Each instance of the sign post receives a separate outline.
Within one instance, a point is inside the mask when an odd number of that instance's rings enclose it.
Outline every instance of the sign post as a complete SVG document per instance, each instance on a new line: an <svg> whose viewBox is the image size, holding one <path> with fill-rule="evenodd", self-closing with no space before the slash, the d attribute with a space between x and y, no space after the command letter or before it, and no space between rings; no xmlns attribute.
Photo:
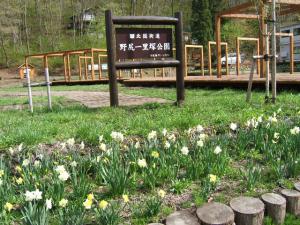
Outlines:
<svg viewBox="0 0 300 225"><path fill-rule="evenodd" d="M106 21L106 37L107 43L108 65L110 92L110 103L113 108L119 105L116 69L141 69L148 68L171 67L176 67L177 104L180 105L183 103L185 97L184 90L184 76L185 72L184 61L183 25L182 18L182 13L176 13L174 17L135 16L115 17L110 10L105 11ZM173 43L172 36L173 33L171 28L115 28L114 25L171 25L175 26L176 48L176 59L173 59ZM130 61L123 61L125 60L132 60Z"/></svg>

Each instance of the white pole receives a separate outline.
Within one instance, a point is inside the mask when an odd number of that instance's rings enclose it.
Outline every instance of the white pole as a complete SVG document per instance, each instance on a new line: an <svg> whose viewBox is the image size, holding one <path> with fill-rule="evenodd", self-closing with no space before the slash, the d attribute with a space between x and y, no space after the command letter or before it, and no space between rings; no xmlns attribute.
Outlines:
<svg viewBox="0 0 300 225"><path fill-rule="evenodd" d="M272 38L272 102L275 103L276 101L277 92L276 75L277 71L276 64L277 60L276 59L277 48L276 47L276 0L273 0L272 3L272 12L273 16L272 17L273 22L272 29L273 27Z"/></svg>
<svg viewBox="0 0 300 225"><path fill-rule="evenodd" d="M30 78L30 74L27 63L26 64L26 76L27 80L28 94L29 102L30 112L33 113L33 107L32 94L31 85Z"/></svg>
<svg viewBox="0 0 300 225"><path fill-rule="evenodd" d="M47 88L48 102L48 106L50 110L52 109L52 105L51 94L50 84L49 73L49 68L47 68L49 67L45 68L45 76Z"/></svg>
<svg viewBox="0 0 300 225"><path fill-rule="evenodd" d="M265 99L267 103L269 101L270 93L270 89L269 91L270 85L270 63L269 59L267 59L266 64L266 95ZM265 27L266 33L265 39L266 43L266 53L269 57L270 52L269 39L268 29L268 25L266 23Z"/></svg>

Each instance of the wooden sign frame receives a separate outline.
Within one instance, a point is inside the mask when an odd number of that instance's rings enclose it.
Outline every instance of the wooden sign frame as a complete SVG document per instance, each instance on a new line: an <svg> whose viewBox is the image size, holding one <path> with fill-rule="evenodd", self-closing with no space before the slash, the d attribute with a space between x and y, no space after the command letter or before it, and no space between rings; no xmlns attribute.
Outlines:
<svg viewBox="0 0 300 225"><path fill-rule="evenodd" d="M188 50L191 49L198 49L200 53L200 57L201 55L199 62L201 65L201 73L203 77L204 75L204 50L203 45L185 45L185 57L186 55L185 60L185 77L189 76L188 75Z"/></svg>
<svg viewBox="0 0 300 225"><path fill-rule="evenodd" d="M256 42L257 50L257 55L259 55L260 49L260 39L258 38L240 37L237 37L236 40L236 73L238 77L240 74L240 63L239 59L241 55L240 52L240 47L241 41L248 41ZM261 67L260 68L261 63L260 59L257 59L257 74L260 75L260 71Z"/></svg>
<svg viewBox="0 0 300 225"><path fill-rule="evenodd" d="M113 16L111 9L105 12L106 26L106 38L107 44L108 66L109 81L110 97L110 104L113 108L119 106L118 92L117 79L117 70L124 69L141 69L148 68L171 67L176 67L176 80L177 100L177 104L180 105L184 102L185 97L184 88L185 63L184 53L183 30L182 12L177 12L174 17L141 16L121 16L123 17ZM175 26L176 59L158 60L132 61L120 61L122 62L116 60L116 46L115 25L171 25Z"/></svg>

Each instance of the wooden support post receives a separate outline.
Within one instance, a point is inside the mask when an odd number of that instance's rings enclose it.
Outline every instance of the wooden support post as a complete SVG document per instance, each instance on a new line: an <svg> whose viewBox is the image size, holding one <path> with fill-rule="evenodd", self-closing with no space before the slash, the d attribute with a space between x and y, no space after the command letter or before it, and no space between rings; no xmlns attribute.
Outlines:
<svg viewBox="0 0 300 225"><path fill-rule="evenodd" d="M25 62L26 74L27 84L28 90L29 106L30 112L33 113L33 107L32 92L31 88L30 73L28 68L29 62L28 64L28 59L29 58L25 57Z"/></svg>
<svg viewBox="0 0 300 225"><path fill-rule="evenodd" d="M185 51L184 49L185 53L185 77L189 76L188 75L188 48L189 47L185 46Z"/></svg>
<svg viewBox="0 0 300 225"><path fill-rule="evenodd" d="M236 72L237 76L239 76L240 70L240 42L238 36L236 39Z"/></svg>
<svg viewBox="0 0 300 225"><path fill-rule="evenodd" d="M266 193L261 197L266 207L266 214L270 217L271 217L273 222L278 225L283 224L285 219L286 211L286 199L284 198L280 195L273 193Z"/></svg>
<svg viewBox="0 0 300 225"><path fill-rule="evenodd" d="M78 64L79 74L79 78L81 82L82 79L82 72L81 63L80 56L78 56Z"/></svg>
<svg viewBox="0 0 300 225"><path fill-rule="evenodd" d="M204 50L202 45L201 52L201 61L202 75L202 76L206 75L204 73L205 66L204 68Z"/></svg>
<svg viewBox="0 0 300 225"><path fill-rule="evenodd" d="M110 105L113 107L117 107L119 104L118 94L118 90L116 68L116 62L115 64L116 58L116 48L115 43L114 27L112 17L112 11L108 9L105 13L106 29L107 50L108 56L108 69L109 79L110 99Z"/></svg>
<svg viewBox="0 0 300 225"><path fill-rule="evenodd" d="M217 77L220 78L222 77L222 68L221 57L222 59L221 52L221 18L222 17L218 16L216 18L216 37L217 53Z"/></svg>
<svg viewBox="0 0 300 225"><path fill-rule="evenodd" d="M265 10L264 3L260 3L259 10L259 20L260 20L259 24L260 28L259 43L259 47L260 51L259 51L258 55L264 55L265 53L265 35L263 34L267 33L265 31L265 20L264 22L265 16ZM265 64L264 60L260 60L260 76L261 78L265 77Z"/></svg>
<svg viewBox="0 0 300 225"><path fill-rule="evenodd" d="M121 78L122 74L122 69L121 71L119 68L118 73L119 78ZM122 60L117 60L120 62Z"/></svg>
<svg viewBox="0 0 300 225"><path fill-rule="evenodd" d="M68 81L71 81L71 69L70 60L70 56L68 52L67 57L68 71Z"/></svg>
<svg viewBox="0 0 300 225"><path fill-rule="evenodd" d="M290 37L290 74L294 74L294 37L292 34Z"/></svg>
<svg viewBox="0 0 300 225"><path fill-rule="evenodd" d="M225 50L226 64L226 75L230 75L230 73L228 61L228 44L226 44L225 47L226 49Z"/></svg>
<svg viewBox="0 0 300 225"><path fill-rule="evenodd" d="M135 69L132 69L131 71L131 75L134 79L135 77ZM134 59L131 61L136 61Z"/></svg>
<svg viewBox="0 0 300 225"><path fill-rule="evenodd" d="M91 66L92 76L92 80L95 80L95 76L94 65L94 53L92 49L91 51L91 58L92 56L91 61Z"/></svg>
<svg viewBox="0 0 300 225"><path fill-rule="evenodd" d="M295 189L300 192L300 182L298 182L294 184Z"/></svg>
<svg viewBox="0 0 300 225"><path fill-rule="evenodd" d="M212 55L211 50L211 45L209 41L208 46L208 65L209 69L208 67L209 71L209 76L212 76L212 64L211 53Z"/></svg>
<svg viewBox="0 0 300 225"><path fill-rule="evenodd" d="M261 66L261 61L264 61L259 59L257 61L257 74L260 75L260 69L261 71L260 64ZM258 39L257 42L257 55L259 55L260 49L260 39Z"/></svg>
<svg viewBox="0 0 300 225"><path fill-rule="evenodd" d="M157 75L157 68L154 68L154 76L156 79ZM156 60L155 57L154 60Z"/></svg>
<svg viewBox="0 0 300 225"><path fill-rule="evenodd" d="M67 82L67 75L68 77L67 73L68 75L67 70L67 64L66 55L63 56L64 66L64 74L65 82Z"/></svg>
<svg viewBox="0 0 300 225"><path fill-rule="evenodd" d="M185 99L185 93L184 76L185 72L184 61L185 57L184 53L184 49L183 30L183 25L182 12L177 12L179 13L175 13L175 18L179 19L178 20L175 26L176 46L176 59L180 62L176 69L176 78L177 98L177 105L182 105Z"/></svg>
<svg viewBox="0 0 300 225"><path fill-rule="evenodd" d="M48 103L48 107L50 111L52 108L51 92L50 87L49 69L48 64L48 57L46 56L44 56L44 64L45 78L47 89Z"/></svg>
<svg viewBox="0 0 300 225"><path fill-rule="evenodd" d="M255 68L255 62L254 58L251 66L251 70L249 78L248 85L247 93L246 102L250 102L252 95L251 91L252 92L253 79Z"/></svg>
<svg viewBox="0 0 300 225"><path fill-rule="evenodd" d="M264 206L263 202L259 199L258 198L246 197L240 197L233 199L230 203L230 207L232 208L235 213L235 221L236 225L261 225L263 224L264 212Z"/></svg>
<svg viewBox="0 0 300 225"><path fill-rule="evenodd" d="M299 216L300 214L300 192L299 192L295 190L283 189L281 192L282 195L286 198L287 202L287 212L288 212L294 215Z"/></svg>
<svg viewBox="0 0 300 225"><path fill-rule="evenodd" d="M87 57L86 59L87 55L85 51L84 55L84 59L85 73L85 80L88 80L88 70Z"/></svg>
<svg viewBox="0 0 300 225"><path fill-rule="evenodd" d="M101 61L101 57L102 56L98 55L98 66L99 76L99 80L103 79L102 78L102 70Z"/></svg>

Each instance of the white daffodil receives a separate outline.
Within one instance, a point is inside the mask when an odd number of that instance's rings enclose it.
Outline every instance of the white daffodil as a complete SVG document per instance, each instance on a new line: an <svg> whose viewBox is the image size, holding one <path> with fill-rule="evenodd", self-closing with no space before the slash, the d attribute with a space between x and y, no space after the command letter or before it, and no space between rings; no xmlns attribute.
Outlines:
<svg viewBox="0 0 300 225"><path fill-rule="evenodd" d="M52 209L52 199L46 199L46 209L48 210Z"/></svg>
<svg viewBox="0 0 300 225"><path fill-rule="evenodd" d="M17 147L17 151L20 152L23 150L23 143L22 143Z"/></svg>
<svg viewBox="0 0 300 225"><path fill-rule="evenodd" d="M39 160L35 160L34 163L34 167L37 167L35 168L40 167L41 163Z"/></svg>
<svg viewBox="0 0 300 225"><path fill-rule="evenodd" d="M232 123L230 124L230 128L232 131L236 131L238 126L237 125L236 123Z"/></svg>
<svg viewBox="0 0 300 225"><path fill-rule="evenodd" d="M155 131L151 131L148 135L148 141L152 141L157 139L157 132Z"/></svg>
<svg viewBox="0 0 300 225"><path fill-rule="evenodd" d="M66 141L66 142L69 147L73 147L75 143L75 139L73 138L71 138Z"/></svg>
<svg viewBox="0 0 300 225"><path fill-rule="evenodd" d="M100 143L99 148L100 150L106 152L107 151L106 144L102 143Z"/></svg>
<svg viewBox="0 0 300 225"><path fill-rule="evenodd" d="M137 163L139 167L144 168L148 167L147 166L147 163L145 159L138 159L138 163Z"/></svg>
<svg viewBox="0 0 300 225"><path fill-rule="evenodd" d="M11 155L14 155L15 151L11 146L9 149L10 150L8 150Z"/></svg>
<svg viewBox="0 0 300 225"><path fill-rule="evenodd" d="M196 130L196 131L200 133L204 131L204 129L202 125L197 125Z"/></svg>
<svg viewBox="0 0 300 225"><path fill-rule="evenodd" d="M134 149L139 149L140 147L140 142L137 141L134 146L136 148Z"/></svg>
<svg viewBox="0 0 300 225"><path fill-rule="evenodd" d="M199 135L199 139L203 141L207 138L207 135L203 133L202 133Z"/></svg>
<svg viewBox="0 0 300 225"><path fill-rule="evenodd" d="M300 133L300 128L298 127L294 127L294 128L290 130L290 132L292 135L296 135Z"/></svg>
<svg viewBox="0 0 300 225"><path fill-rule="evenodd" d="M167 134L167 129L165 127L162 131L163 136L165 137Z"/></svg>
<svg viewBox="0 0 300 225"><path fill-rule="evenodd" d="M181 153L184 155L188 155L189 151L189 150L185 145L183 148L182 146Z"/></svg>
<svg viewBox="0 0 300 225"><path fill-rule="evenodd" d="M176 138L175 134L171 134L168 136L168 140L172 142L173 144L176 140Z"/></svg>
<svg viewBox="0 0 300 225"><path fill-rule="evenodd" d="M84 142L82 141L80 145L80 150L84 150L85 146Z"/></svg>
<svg viewBox="0 0 300 225"><path fill-rule="evenodd" d="M274 139L279 139L280 138L280 134L276 132L274 134Z"/></svg>
<svg viewBox="0 0 300 225"><path fill-rule="evenodd" d="M124 140L124 135L123 134L119 132L114 132L114 130L111 134L111 138L116 141L119 142L123 142Z"/></svg>
<svg viewBox="0 0 300 225"><path fill-rule="evenodd" d="M24 159L22 163L23 168L24 167L27 167L30 163L29 159Z"/></svg>
<svg viewBox="0 0 300 225"><path fill-rule="evenodd" d="M222 152L222 148L221 150L220 146L217 146L214 151L215 154L217 155L221 153Z"/></svg>
<svg viewBox="0 0 300 225"><path fill-rule="evenodd" d="M169 149L171 145L170 144L167 140L164 145L164 147L165 149Z"/></svg>
<svg viewBox="0 0 300 225"><path fill-rule="evenodd" d="M64 166L65 165L59 165L54 169L57 173L61 173L65 171L66 171L66 170Z"/></svg>
<svg viewBox="0 0 300 225"><path fill-rule="evenodd" d="M65 208L67 206L68 202L68 200L63 198L63 200L62 198L59 202L59 206L63 208Z"/></svg>
<svg viewBox="0 0 300 225"><path fill-rule="evenodd" d="M75 161L73 161L69 164L73 167L77 167L77 162Z"/></svg>
<svg viewBox="0 0 300 225"><path fill-rule="evenodd" d="M198 148L199 147L203 147L204 145L204 144L203 140L198 140L197 143Z"/></svg>
<svg viewBox="0 0 300 225"><path fill-rule="evenodd" d="M60 173L58 177L59 179L59 180L63 181L67 181L68 180L70 176L68 172L66 171L64 171Z"/></svg>
<svg viewBox="0 0 300 225"><path fill-rule="evenodd" d="M34 190L36 191L33 191L29 192L31 191L26 191L25 194L25 201L41 200L42 198L42 192L38 190L40 189L38 189Z"/></svg>

